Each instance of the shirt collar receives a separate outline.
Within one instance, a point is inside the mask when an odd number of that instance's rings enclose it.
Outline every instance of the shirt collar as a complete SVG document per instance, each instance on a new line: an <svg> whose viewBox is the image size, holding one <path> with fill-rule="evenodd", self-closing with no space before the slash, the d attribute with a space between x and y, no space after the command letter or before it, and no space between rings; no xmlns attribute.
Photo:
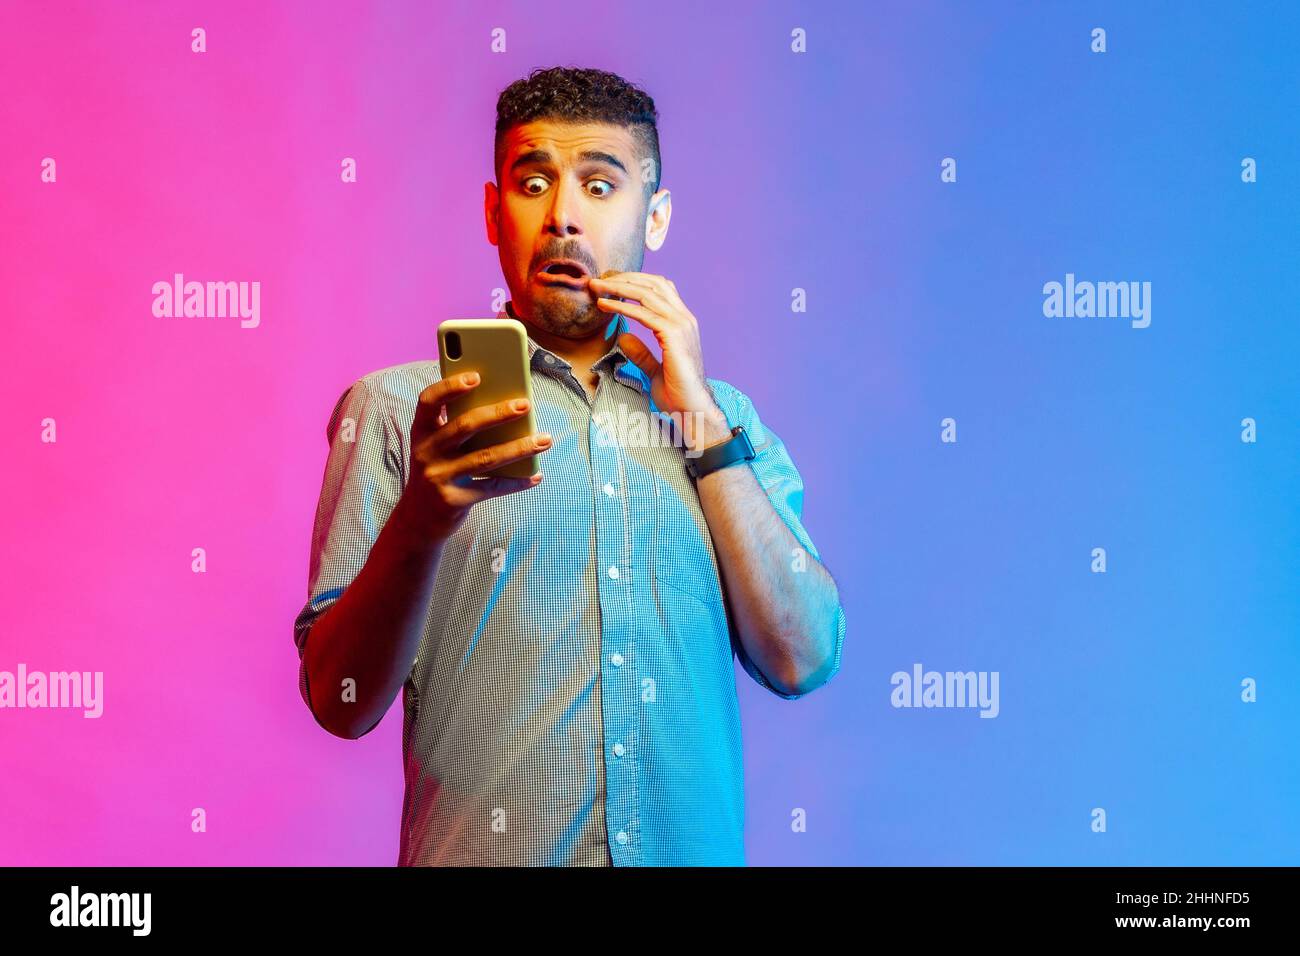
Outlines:
<svg viewBox="0 0 1300 956"><path fill-rule="evenodd" d="M615 313L615 320L609 335L610 348L592 367L598 371L605 368L612 372L616 379L649 394L649 383L641 369L631 361L618 342L618 337L629 330L627 318L619 313ZM562 375L571 371L571 364L561 357L539 345L529 335L527 340L531 369L547 374ZM508 300L503 311L497 313L497 318L511 318L519 321Z"/></svg>

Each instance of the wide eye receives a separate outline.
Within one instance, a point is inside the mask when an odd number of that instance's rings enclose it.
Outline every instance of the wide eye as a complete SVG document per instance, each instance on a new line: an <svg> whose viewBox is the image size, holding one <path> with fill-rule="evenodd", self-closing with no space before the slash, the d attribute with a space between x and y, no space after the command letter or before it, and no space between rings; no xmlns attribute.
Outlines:
<svg viewBox="0 0 1300 956"><path fill-rule="evenodd" d="M601 180L592 180L586 185L589 187L602 187L604 191L592 192L591 194L598 198L604 198L611 194L614 190L614 186L609 182Z"/></svg>
<svg viewBox="0 0 1300 956"><path fill-rule="evenodd" d="M545 189L546 181L542 176L531 176L523 181L522 186L525 193L532 195L537 195ZM530 188L530 184L538 184L538 188L534 189Z"/></svg>

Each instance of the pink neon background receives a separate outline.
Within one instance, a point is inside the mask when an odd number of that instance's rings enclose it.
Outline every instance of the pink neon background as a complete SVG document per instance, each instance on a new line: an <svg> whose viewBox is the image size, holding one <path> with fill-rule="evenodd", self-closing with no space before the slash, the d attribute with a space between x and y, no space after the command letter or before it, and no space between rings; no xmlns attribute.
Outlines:
<svg viewBox="0 0 1300 956"><path fill-rule="evenodd" d="M798 144L767 143L759 119L786 108L812 80L792 68L784 22L716 17L687 4L661 8L660 24L698 52L691 74L646 42L644 17L632 9L602 17L608 28L541 21L523 6L439 8L433 4L83 4L10 6L0 43L4 249L0 286L11 353L5 360L12 540L19 544L5 577L12 624L0 638L0 669L104 671L104 717L55 710L0 713L0 775L4 780L0 864L392 864L400 809L400 712L360 744L330 738L314 724L298 695L291 621L304 599L309 531L324 460L326 415L344 387L365 371L430 355L440 318L488 314L492 290L504 284L481 222L496 92L534 67L568 62L614 69L647 86L660 104L666 185L674 190L678 218L666 249L645 264L684 283L697 314L710 317L711 374L743 382L758 401L768 388L751 369L771 369L760 327L780 321L791 289L834 264L796 239L777 240L762 223L817 225L800 211L798 186L752 201L780 165L797 162ZM236 319L155 319L150 286L178 272L196 280L262 281L261 327L241 330ZM812 699L781 727L815 724L826 703ZM771 702L742 685L754 732ZM490 29L508 28L509 55L488 52ZM341 157L358 159L359 184L340 183ZM39 421L57 419L58 444L38 443ZM41 157L57 159L58 184L39 182ZM190 28L207 28L208 53L190 52ZM207 574L190 572L190 550L207 549ZM191 808L206 809L208 832L190 833ZM799 458L810 481L819 481L813 448ZM812 505L808 519L815 536L827 517ZM760 331L742 343L728 340L745 324ZM790 77L772 73L771 61L789 63Z"/></svg>

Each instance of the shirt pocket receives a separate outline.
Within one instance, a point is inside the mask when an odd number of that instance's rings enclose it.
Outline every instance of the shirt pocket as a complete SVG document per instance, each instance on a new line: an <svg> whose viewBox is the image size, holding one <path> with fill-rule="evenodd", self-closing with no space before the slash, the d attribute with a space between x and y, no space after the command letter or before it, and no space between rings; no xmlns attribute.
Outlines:
<svg viewBox="0 0 1300 956"><path fill-rule="evenodd" d="M655 475L655 532L653 552L654 573L657 583L692 597L712 608L721 606L723 598L712 540L693 485L683 469L680 479Z"/></svg>

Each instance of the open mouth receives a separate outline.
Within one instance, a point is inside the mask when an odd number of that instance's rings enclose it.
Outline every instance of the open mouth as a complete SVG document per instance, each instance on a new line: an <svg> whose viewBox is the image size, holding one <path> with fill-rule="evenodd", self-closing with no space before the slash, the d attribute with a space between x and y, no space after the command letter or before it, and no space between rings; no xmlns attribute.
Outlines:
<svg viewBox="0 0 1300 956"><path fill-rule="evenodd" d="M574 288L583 288L590 277L584 265L573 260L548 260L536 274L537 280L546 284L555 284L564 285Z"/></svg>

